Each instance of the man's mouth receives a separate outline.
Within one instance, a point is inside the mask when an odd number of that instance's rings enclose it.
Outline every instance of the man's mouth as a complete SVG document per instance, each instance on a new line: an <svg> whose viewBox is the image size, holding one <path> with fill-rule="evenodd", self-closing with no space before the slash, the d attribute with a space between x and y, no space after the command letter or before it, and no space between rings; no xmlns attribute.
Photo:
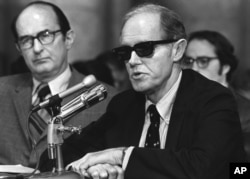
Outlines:
<svg viewBox="0 0 250 179"><path fill-rule="evenodd" d="M138 79L142 78L145 74L141 72L133 72L131 76L133 80L134 79Z"/></svg>
<svg viewBox="0 0 250 179"><path fill-rule="evenodd" d="M47 61L48 60L47 56L46 58L37 58L32 62L37 63L43 63Z"/></svg>

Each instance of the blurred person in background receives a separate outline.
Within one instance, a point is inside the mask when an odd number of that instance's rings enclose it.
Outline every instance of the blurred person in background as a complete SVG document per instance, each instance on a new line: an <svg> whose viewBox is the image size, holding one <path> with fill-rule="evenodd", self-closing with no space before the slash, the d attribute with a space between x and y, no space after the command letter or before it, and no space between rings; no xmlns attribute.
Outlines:
<svg viewBox="0 0 250 179"><path fill-rule="evenodd" d="M237 104L240 117L241 125L243 132L244 137L245 149L248 155L248 161L250 161L250 101L248 100L238 93L232 88L231 81L233 73L237 67L238 61L234 53L234 48L227 38L218 32L205 30L203 31L197 31L190 34L188 38L188 44L186 50L185 55L182 61L183 68L190 68L198 72L209 79L217 82L230 89L233 93L236 99Z"/></svg>
<svg viewBox="0 0 250 179"><path fill-rule="evenodd" d="M242 71L237 75L237 77L233 79L232 85L236 91L246 98L250 100L250 69L246 69Z"/></svg>
<svg viewBox="0 0 250 179"><path fill-rule="evenodd" d="M130 84L128 73L126 69L125 65L122 61L118 60L116 56L110 51L108 50L98 55L95 59L86 61L79 61L74 63L73 65L77 70L86 75L90 74L94 74L98 79L103 81L113 86L120 92L125 90L131 88L131 82Z"/></svg>
<svg viewBox="0 0 250 179"><path fill-rule="evenodd" d="M126 67L123 61L119 60L115 54L110 51L106 51L108 52L102 54L100 57L100 59L105 60L105 63L109 69L111 73L113 80L113 85L119 92L124 91L131 88L131 82L130 82L128 73L126 69Z"/></svg>
<svg viewBox="0 0 250 179"><path fill-rule="evenodd" d="M71 48L74 41L75 35L65 15L58 6L48 2L40 1L34 1L27 5L18 15L14 20L12 28L16 43L17 48L24 60L30 72L11 76L7 76L0 78L0 97L1 101L0 108L0 124L1 128L0 133L0 165L20 164L34 167L40 155L47 147L47 123L52 116L51 111L41 110L33 114L28 123L28 115L33 106L35 106L52 95L55 95L73 86L82 82L85 77L69 65L68 60L68 52ZM116 91L113 87L106 85L109 94L107 100L87 110L83 111L64 122L67 125L75 125L84 127L91 122L95 120L102 115L109 100ZM78 92L77 94L73 94L65 97L62 102L63 105L82 93ZM27 127L29 128L34 140L31 140ZM33 149L35 146L38 158ZM67 134L63 136L66 138L71 134ZM54 112L55 116L58 110Z"/></svg>

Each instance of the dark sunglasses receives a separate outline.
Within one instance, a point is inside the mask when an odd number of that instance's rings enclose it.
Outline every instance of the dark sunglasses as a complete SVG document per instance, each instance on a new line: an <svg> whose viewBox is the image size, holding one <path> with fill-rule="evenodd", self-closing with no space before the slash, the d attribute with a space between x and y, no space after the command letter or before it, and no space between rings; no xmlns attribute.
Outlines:
<svg viewBox="0 0 250 179"><path fill-rule="evenodd" d="M128 60L132 57L131 56L132 51L135 51L138 56L141 57L146 57L152 55L154 51L156 45L161 44L165 44L172 43L178 41L178 39L170 39L168 40L150 41L143 42L136 44L132 47L128 46L123 46L115 48L111 51L122 61L130 61Z"/></svg>

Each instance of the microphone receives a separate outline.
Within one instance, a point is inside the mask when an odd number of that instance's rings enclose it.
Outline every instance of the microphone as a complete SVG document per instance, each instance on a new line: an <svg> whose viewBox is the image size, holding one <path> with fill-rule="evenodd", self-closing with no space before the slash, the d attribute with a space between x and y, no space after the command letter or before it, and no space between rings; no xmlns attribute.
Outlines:
<svg viewBox="0 0 250 179"><path fill-rule="evenodd" d="M101 84L100 84L88 90L83 93L79 96L78 96L63 106L61 108L60 114L59 114L55 117L58 117L64 119L72 116L72 115L77 113L94 105L105 99L107 96L107 91L105 87Z"/></svg>
<svg viewBox="0 0 250 179"><path fill-rule="evenodd" d="M82 82L62 92L50 97L50 98L40 103L32 108L32 112L35 112L42 108L49 107L55 105L57 103L61 102L63 98L64 98L82 89L91 87L92 86L96 83L96 79L94 75L89 75L85 77Z"/></svg>

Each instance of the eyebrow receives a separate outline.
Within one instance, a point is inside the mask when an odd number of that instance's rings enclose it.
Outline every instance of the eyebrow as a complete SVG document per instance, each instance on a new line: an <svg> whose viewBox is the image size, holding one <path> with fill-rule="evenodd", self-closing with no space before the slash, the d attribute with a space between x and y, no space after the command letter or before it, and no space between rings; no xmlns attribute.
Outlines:
<svg viewBox="0 0 250 179"><path fill-rule="evenodd" d="M19 36L18 39L23 39L29 37L37 37L37 35L47 31L51 31L48 29L44 29L46 30L43 30L39 32L35 35L27 35Z"/></svg>

